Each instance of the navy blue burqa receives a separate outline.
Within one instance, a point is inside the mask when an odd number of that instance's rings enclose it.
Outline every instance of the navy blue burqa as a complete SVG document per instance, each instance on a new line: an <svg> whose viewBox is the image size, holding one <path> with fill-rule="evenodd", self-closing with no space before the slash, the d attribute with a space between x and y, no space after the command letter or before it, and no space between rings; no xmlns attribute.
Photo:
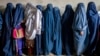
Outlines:
<svg viewBox="0 0 100 56"><path fill-rule="evenodd" d="M100 20L98 13L96 9L95 3L94 2L90 2L88 5L87 10L87 16L89 28L90 33L89 38L89 45L87 51L88 56L89 55L93 53L95 51L98 39L98 34L99 22L99 18Z"/></svg>
<svg viewBox="0 0 100 56"><path fill-rule="evenodd" d="M89 39L88 40L89 36L88 38L89 34L88 23L87 21L85 8L83 3L79 3L77 7L75 12L72 26L73 30L74 39L74 43L76 54L77 55L82 55L86 49L87 48Z"/></svg>
<svg viewBox="0 0 100 56"><path fill-rule="evenodd" d="M44 42L44 54L47 55L52 51L53 47L53 43L55 38L54 37L54 19L53 12L53 8L52 4L48 4L46 10L44 12L44 34L45 34L43 42Z"/></svg>
<svg viewBox="0 0 100 56"><path fill-rule="evenodd" d="M53 44L53 51L52 52L57 55L61 55L62 53L62 45L61 32L61 18L60 11L58 7L54 7L53 9L54 21L54 26L55 24L54 29L54 39L55 37Z"/></svg>
<svg viewBox="0 0 100 56"><path fill-rule="evenodd" d="M73 36L72 25L74 16L74 12L71 5L66 5L66 7L63 15L62 16L62 38L64 49L66 52L65 51L66 55L72 55L73 53L73 45L74 47L73 40Z"/></svg>
<svg viewBox="0 0 100 56"><path fill-rule="evenodd" d="M14 5L13 7L12 3L8 3L4 13L4 20L3 33L2 39L3 37L2 42L3 40L3 45L2 49L4 49L0 51L3 51L3 54L1 55L6 56L13 56L12 46L13 48L12 43L13 43L12 40L12 32L11 34L12 28L13 19L13 15Z"/></svg>
<svg viewBox="0 0 100 56"><path fill-rule="evenodd" d="M20 24L21 27L21 24L24 18L24 9L22 5L23 4L18 3L17 5L16 3L16 7L13 15L14 20L13 18L13 24L12 22L13 26L12 25L13 28L11 29L18 28ZM15 48L16 44L14 39L13 42L13 50L15 53L16 46ZM22 40L22 42L23 42L23 41Z"/></svg>
<svg viewBox="0 0 100 56"><path fill-rule="evenodd" d="M14 16L13 23L13 27L15 28L23 21L24 17L24 9L22 5L22 4L19 3L17 4L16 5Z"/></svg>

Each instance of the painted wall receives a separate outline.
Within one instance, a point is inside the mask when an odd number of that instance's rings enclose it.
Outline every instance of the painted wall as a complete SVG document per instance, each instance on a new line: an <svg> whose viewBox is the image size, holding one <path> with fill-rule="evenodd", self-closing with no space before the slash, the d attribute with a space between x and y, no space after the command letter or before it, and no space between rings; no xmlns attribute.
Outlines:
<svg viewBox="0 0 100 56"><path fill-rule="evenodd" d="M93 1L94 1L96 5L98 10L100 10L100 0L0 0L0 9L5 8L6 4L9 2L13 3L15 5L17 3L22 3L24 5L29 2L35 5L39 4L45 6L49 3L51 3L55 6L59 7L61 11L62 14L65 8L66 4L71 4L74 9L75 9L77 5L79 2L83 2L85 4L85 8L87 6L88 2Z"/></svg>

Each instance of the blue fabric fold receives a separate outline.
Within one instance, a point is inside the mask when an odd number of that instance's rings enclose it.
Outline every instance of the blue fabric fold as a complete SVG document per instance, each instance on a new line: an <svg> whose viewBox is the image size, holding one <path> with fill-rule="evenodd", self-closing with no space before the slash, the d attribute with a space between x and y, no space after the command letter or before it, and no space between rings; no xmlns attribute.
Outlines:
<svg viewBox="0 0 100 56"><path fill-rule="evenodd" d="M74 52L73 47L74 46L73 42L74 44L73 40L73 36L72 25L74 16L74 12L71 5L66 5L66 7L63 15L62 16L62 21L61 19L62 25L62 38L64 49L66 52L65 51L66 55L73 55L73 50Z"/></svg>
<svg viewBox="0 0 100 56"><path fill-rule="evenodd" d="M22 5L23 4L18 3L17 5L16 3L16 8L15 9L13 22L13 27L15 28L20 25L22 21L24 18L24 9Z"/></svg>
<svg viewBox="0 0 100 56"><path fill-rule="evenodd" d="M13 21L12 25L13 23L12 30L16 28L17 29L21 26L22 28L22 22L24 19L24 9L21 3L17 3L19 4L16 4L16 6L13 16ZM18 39L14 40L16 39L13 39L13 50L15 53L16 55L16 45L18 45L20 44L17 44L15 43L16 41L17 40L17 42L21 42L19 43L22 44L24 42L23 39L22 37L22 39ZM22 49L21 51L22 47L20 47L20 54L17 55L22 55ZM21 46L23 45L20 45ZM17 47L18 47L19 46L17 46Z"/></svg>
<svg viewBox="0 0 100 56"><path fill-rule="evenodd" d="M46 10L44 12L44 30L45 28L44 32L44 36L45 34L44 39L44 46L45 50L44 48L44 54L47 55L52 51L53 47L53 41L55 40L54 35L54 19L53 12L53 8L52 4L48 4Z"/></svg>
<svg viewBox="0 0 100 56"><path fill-rule="evenodd" d="M53 53L58 56L59 55L63 54L62 53L62 44L61 31L61 18L60 11L58 7L54 7L53 9L54 21L54 37L55 39L53 43Z"/></svg>
<svg viewBox="0 0 100 56"><path fill-rule="evenodd" d="M74 39L74 43L76 54L77 55L82 55L84 53L88 46L89 40L89 35L88 22L86 17L86 13L85 8L83 3L79 3L77 6L74 16L73 22L72 26Z"/></svg>
<svg viewBox="0 0 100 56"><path fill-rule="evenodd" d="M3 52L3 54L1 55L6 56L13 56L13 51L12 48L13 50L12 42L13 44L12 39L12 31L11 33L12 29L13 19L13 15L14 7L12 3L8 3L4 13L4 20L3 33L2 40L3 44L1 52L2 50Z"/></svg>
<svg viewBox="0 0 100 56"><path fill-rule="evenodd" d="M94 2L89 2L87 9L87 16L89 28L90 33L89 38L89 44L87 49L87 53L88 55L92 55L94 52L95 51L98 40L98 33L99 29L98 31L99 27L99 22L100 18L96 9L96 6Z"/></svg>

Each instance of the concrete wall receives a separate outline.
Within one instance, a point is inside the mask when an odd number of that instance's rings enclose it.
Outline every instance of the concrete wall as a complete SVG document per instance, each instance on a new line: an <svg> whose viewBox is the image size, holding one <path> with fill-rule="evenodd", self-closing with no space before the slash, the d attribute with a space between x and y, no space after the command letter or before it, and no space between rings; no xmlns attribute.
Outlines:
<svg viewBox="0 0 100 56"><path fill-rule="evenodd" d="M100 10L100 0L0 0L0 10L1 8L5 8L5 7L8 2L12 2L15 6L16 3L22 3L24 5L29 2L33 3L35 5L39 4L45 6L49 3L51 3L55 6L59 7L61 11L62 14L65 8L66 4L71 4L73 6L74 10L79 2L83 2L85 4L85 8L87 6L88 2L93 1L94 1L96 5L98 10Z"/></svg>

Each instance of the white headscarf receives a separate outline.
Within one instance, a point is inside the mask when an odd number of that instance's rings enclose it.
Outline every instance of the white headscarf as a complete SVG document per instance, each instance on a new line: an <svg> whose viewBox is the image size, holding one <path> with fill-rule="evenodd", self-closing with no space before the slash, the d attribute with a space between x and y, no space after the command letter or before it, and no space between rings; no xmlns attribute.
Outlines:
<svg viewBox="0 0 100 56"><path fill-rule="evenodd" d="M26 25L25 34L26 39L33 40L35 38L36 34L41 34L41 25L42 27L41 23L42 19L42 15L41 11L36 8L36 7L29 3L26 5L25 12L25 18L26 20L25 27Z"/></svg>

